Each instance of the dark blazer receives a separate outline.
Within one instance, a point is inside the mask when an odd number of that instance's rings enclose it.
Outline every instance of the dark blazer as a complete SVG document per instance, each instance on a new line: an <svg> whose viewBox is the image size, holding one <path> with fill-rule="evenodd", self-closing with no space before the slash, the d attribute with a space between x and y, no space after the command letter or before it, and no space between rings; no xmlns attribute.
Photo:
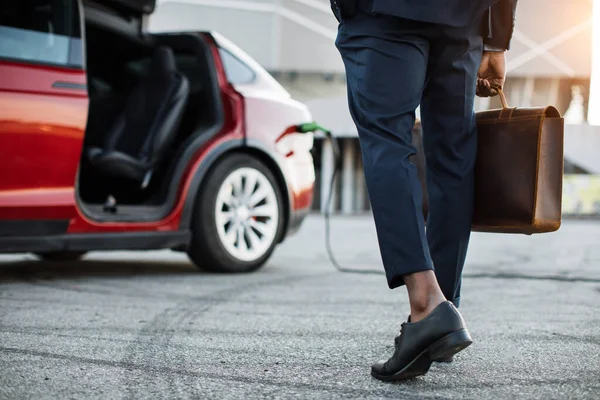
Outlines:
<svg viewBox="0 0 600 400"><path fill-rule="evenodd" d="M484 30L484 43L493 46L508 50L509 49L514 30L516 9L518 0L500 0L490 7L486 12L484 20L487 24L487 26Z"/></svg>
<svg viewBox="0 0 600 400"><path fill-rule="evenodd" d="M372 0L372 11L376 13L394 16L413 20L459 27L463 27L474 21L483 14L485 10L499 0Z"/></svg>
<svg viewBox="0 0 600 400"><path fill-rule="evenodd" d="M504 49L509 49L514 27L517 0L330 0L332 8L339 20L340 16L350 17L355 13L359 3L367 1L372 3L372 12L380 14L389 15L414 20L454 26L466 26L476 20L483 15L482 32L485 44Z"/></svg>

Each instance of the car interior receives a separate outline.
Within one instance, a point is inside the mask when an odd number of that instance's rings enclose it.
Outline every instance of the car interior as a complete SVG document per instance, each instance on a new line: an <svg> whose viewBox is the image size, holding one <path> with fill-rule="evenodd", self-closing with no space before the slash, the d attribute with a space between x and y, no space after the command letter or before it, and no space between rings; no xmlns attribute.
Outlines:
<svg viewBox="0 0 600 400"><path fill-rule="evenodd" d="M88 77L89 115L78 180L78 198L84 212L97 220L140 221L161 219L171 210L190 147L218 131L222 123L222 110L218 83L209 46L198 34L171 34L159 35L141 34L135 23L93 2L84 2L85 26L86 68Z"/></svg>

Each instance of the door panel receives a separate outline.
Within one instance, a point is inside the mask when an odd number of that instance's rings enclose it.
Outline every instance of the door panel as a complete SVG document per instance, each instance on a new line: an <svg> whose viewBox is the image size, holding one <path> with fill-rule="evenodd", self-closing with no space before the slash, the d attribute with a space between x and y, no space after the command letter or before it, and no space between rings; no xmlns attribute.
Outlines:
<svg viewBox="0 0 600 400"><path fill-rule="evenodd" d="M85 73L61 72L57 70L49 70L43 67L8 65L0 62L0 219L72 218L76 215L74 190L85 130L88 102L86 90L52 88L54 82L68 82L85 86Z"/></svg>
<svg viewBox="0 0 600 400"><path fill-rule="evenodd" d="M77 27L79 16L77 2L73 0L27 0L12 8L13 2L0 10L0 30L10 33L10 41L0 45L0 223L7 220L14 225L14 221L55 220L69 221L77 214L74 188L85 133L88 105L85 72L80 62L73 65L73 54L82 54L80 31Z"/></svg>

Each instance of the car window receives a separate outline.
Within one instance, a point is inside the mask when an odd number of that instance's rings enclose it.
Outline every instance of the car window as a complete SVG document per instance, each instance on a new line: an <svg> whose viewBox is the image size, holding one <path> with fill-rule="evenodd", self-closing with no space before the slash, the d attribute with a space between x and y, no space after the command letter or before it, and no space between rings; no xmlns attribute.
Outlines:
<svg viewBox="0 0 600 400"><path fill-rule="evenodd" d="M48 64L81 66L83 62L79 13L76 0L0 0L0 58L6 58Z"/></svg>
<svg viewBox="0 0 600 400"><path fill-rule="evenodd" d="M225 72L230 83L235 84L241 84L250 83L255 80L255 75L254 71L228 51L222 48L219 48L220 55L224 66Z"/></svg>

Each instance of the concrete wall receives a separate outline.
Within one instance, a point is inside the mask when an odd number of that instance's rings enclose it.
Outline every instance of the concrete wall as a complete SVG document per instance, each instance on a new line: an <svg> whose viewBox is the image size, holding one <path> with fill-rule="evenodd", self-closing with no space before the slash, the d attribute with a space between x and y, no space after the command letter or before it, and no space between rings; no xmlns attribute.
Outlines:
<svg viewBox="0 0 600 400"><path fill-rule="evenodd" d="M268 67L275 67L277 63L276 54L273 50L273 42L277 36L276 29L277 16L269 12L253 12L236 9L223 9L218 7L202 6L181 2L169 3L159 4L156 11L149 19L148 27L149 31L217 31L233 41L262 65ZM267 41L266 38L274 38Z"/></svg>
<svg viewBox="0 0 600 400"><path fill-rule="evenodd" d="M316 120L347 140L343 144L345 168L336 189L335 209L349 212L368 209L364 181L355 129L348 112L342 64L334 42L337 31L337 22L330 12L328 0L159 0L156 12L150 19L148 27L151 31L214 30L231 39L267 69L290 91L295 98L306 103L312 111ZM555 105L563 115L570 107L572 85L580 85L583 89L585 111L583 121L587 118L588 96L592 63L592 0L520 0L512 48L508 54L509 79L506 88L510 105L527 106ZM574 164L590 172L600 174L600 127L579 124L565 126L565 157ZM317 175L321 199L314 204L317 209L322 207L327 191L332 159L327 146L317 141ZM499 107L497 98L490 101L477 99L476 110ZM585 183L571 179L568 188L575 194Z"/></svg>
<svg viewBox="0 0 600 400"><path fill-rule="evenodd" d="M342 72L343 68L339 55L333 44L337 31L337 22L329 9L329 0L164 0L158 2L157 10L149 20L149 29L155 31L192 30L216 30L239 45L267 69L282 71L292 70L304 72ZM564 77L590 77L592 39L592 0L520 0L512 49L508 56L511 76Z"/></svg>
<svg viewBox="0 0 600 400"><path fill-rule="evenodd" d="M210 31L215 30L234 42L268 70L323 71L343 71L343 64L333 44L337 31L337 22L330 11L327 0L177 0L159 2L157 9L149 20L148 30L156 32L162 31L197 30Z"/></svg>
<svg viewBox="0 0 600 400"><path fill-rule="evenodd" d="M565 158L570 160L579 167L593 174L600 174L600 126L594 126L586 124L576 125L567 125L565 127Z"/></svg>

